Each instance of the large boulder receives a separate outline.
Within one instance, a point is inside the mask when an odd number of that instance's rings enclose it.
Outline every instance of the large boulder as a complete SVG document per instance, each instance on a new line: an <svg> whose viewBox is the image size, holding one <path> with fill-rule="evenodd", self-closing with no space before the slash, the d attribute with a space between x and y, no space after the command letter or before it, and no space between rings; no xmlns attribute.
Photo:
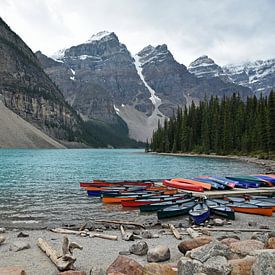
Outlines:
<svg viewBox="0 0 275 275"><path fill-rule="evenodd" d="M228 246L229 246L233 243L240 241L234 238L224 238L226 239L222 239L221 242L222 243Z"/></svg>
<svg viewBox="0 0 275 275"><path fill-rule="evenodd" d="M170 250L167 246L163 245L159 245L154 248L149 249L147 255L147 261L150 262L160 262L165 261L170 259Z"/></svg>
<svg viewBox="0 0 275 275"><path fill-rule="evenodd" d="M166 264L149 263L144 266L143 273L141 274L146 275L177 275L177 271L173 269L170 265Z"/></svg>
<svg viewBox="0 0 275 275"><path fill-rule="evenodd" d="M143 270L143 266L138 263L134 260L128 257L124 256L118 256L114 262L109 266L107 270L107 274L111 274L112 273L116 274L117 273L121 273L127 275L142 275Z"/></svg>
<svg viewBox="0 0 275 275"><path fill-rule="evenodd" d="M87 273L83 271L79 271L69 270L70 271L61 272L56 275L87 275Z"/></svg>
<svg viewBox="0 0 275 275"><path fill-rule="evenodd" d="M275 237L272 237L268 239L265 247L269 249L275 249Z"/></svg>
<svg viewBox="0 0 275 275"><path fill-rule="evenodd" d="M188 275L195 274L201 272L203 264L202 266L202 263L200 261L194 260L191 259L186 257L182 257L179 261L177 266L178 270L178 275Z"/></svg>
<svg viewBox="0 0 275 275"><path fill-rule="evenodd" d="M254 232L251 237L251 239L256 240L261 242L266 243L269 237L269 233L261 232Z"/></svg>
<svg viewBox="0 0 275 275"><path fill-rule="evenodd" d="M244 241L235 242L230 244L230 248L232 252L238 254L242 256L251 255L252 252L256 250L263 249L264 247L264 243L261 242L256 240L242 240Z"/></svg>
<svg viewBox="0 0 275 275"><path fill-rule="evenodd" d="M144 241L140 241L136 243L135 243L130 247L129 252L136 255L142 256L147 254L148 250L148 246L146 242Z"/></svg>
<svg viewBox="0 0 275 275"><path fill-rule="evenodd" d="M210 243L213 239L213 237L207 236L203 236L192 239L184 240L178 245L178 249L179 249L181 253L185 254L188 251L193 249L204 245Z"/></svg>
<svg viewBox="0 0 275 275"><path fill-rule="evenodd" d="M230 274L231 270L231 268L227 260L224 256L214 256L216 257L209 258L203 265L202 271L206 274L213 275L213 274L218 275L225 275Z"/></svg>
<svg viewBox="0 0 275 275"><path fill-rule="evenodd" d="M259 250L254 252L254 253L256 256L256 260L252 268L252 274L257 275L274 275L275 273L275 249L266 249L262 250Z"/></svg>
<svg viewBox="0 0 275 275"><path fill-rule="evenodd" d="M232 269L231 274L232 275L250 275L253 264L254 263L256 258L253 256L246 256L246 257L241 259L237 259L229 260L228 262Z"/></svg>
<svg viewBox="0 0 275 275"><path fill-rule="evenodd" d="M210 243L192 250L188 252L188 255L186 256L190 256L190 258L198 260L201 262L205 262L206 261L210 258L217 256L224 256L225 258L229 258L231 254L230 250L228 246L221 243L221 242L215 240Z"/></svg>
<svg viewBox="0 0 275 275"><path fill-rule="evenodd" d="M0 235L0 244L2 244L5 240L6 238L5 237Z"/></svg>

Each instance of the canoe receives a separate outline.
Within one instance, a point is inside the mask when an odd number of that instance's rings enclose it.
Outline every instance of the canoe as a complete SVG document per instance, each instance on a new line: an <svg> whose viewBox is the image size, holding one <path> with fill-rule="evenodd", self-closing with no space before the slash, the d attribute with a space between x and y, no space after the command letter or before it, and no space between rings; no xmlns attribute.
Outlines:
<svg viewBox="0 0 275 275"><path fill-rule="evenodd" d="M244 182L249 184L253 183L255 184L256 182L259 186L256 187L263 186L271 186L273 185L269 182L265 180L261 179L251 176L241 176L233 177L229 176L229 177L227 176L226 178L234 180L240 182Z"/></svg>
<svg viewBox="0 0 275 275"><path fill-rule="evenodd" d="M144 199L138 199L130 201L122 201L121 203L123 207L139 207L145 205L149 205L154 203L167 202L175 202L178 200L183 200L184 196L178 197L171 196L173 197L156 198L150 197L152 198Z"/></svg>
<svg viewBox="0 0 275 275"><path fill-rule="evenodd" d="M197 178L192 178L192 179L200 182L207 183L211 184L211 187L214 189L225 189L225 186L216 182L215 182L208 178L196 177Z"/></svg>
<svg viewBox="0 0 275 275"><path fill-rule="evenodd" d="M189 211L189 215L191 219L194 223L198 225L205 222L208 219L210 215L210 209L207 205L206 203L198 203L190 210Z"/></svg>
<svg viewBox="0 0 275 275"><path fill-rule="evenodd" d="M203 187L194 185L192 184L180 182L174 181L173 182L168 180L164 180L163 183L165 186L181 189L186 190L200 192L204 192Z"/></svg>
<svg viewBox="0 0 275 275"><path fill-rule="evenodd" d="M157 211L157 215L158 219L162 219L167 218L181 216L188 214L189 210L197 203L194 201L190 201L192 202L186 202L178 205L174 205Z"/></svg>
<svg viewBox="0 0 275 275"><path fill-rule="evenodd" d="M210 190L211 190L212 185L208 183L204 183L196 180L181 178L174 178L176 179L172 179L171 182L190 184L197 186L199 186L205 189Z"/></svg>
<svg viewBox="0 0 275 275"><path fill-rule="evenodd" d="M139 208L141 213L142 212L151 212L160 210L165 208L168 207L176 205L180 205L187 202L191 202L195 200L195 198L190 196L186 196L182 199L176 200L177 201L172 200L168 201L167 200L162 202L158 202L150 204L142 205Z"/></svg>
<svg viewBox="0 0 275 275"><path fill-rule="evenodd" d="M275 185L275 177L274 177L267 175L252 175L255 177L266 181L270 183L271 183L272 186Z"/></svg>
<svg viewBox="0 0 275 275"><path fill-rule="evenodd" d="M80 182L80 187L84 187L97 186L97 187L102 186L117 186L124 185L139 186L143 186L152 187L154 184L154 182L148 181L111 181L98 180L94 180L90 182Z"/></svg>
<svg viewBox="0 0 275 275"><path fill-rule="evenodd" d="M230 189L235 187L238 182L230 180L225 178L213 176L200 176L197 178L205 178L209 179L214 182L216 182L223 185L228 188L230 188Z"/></svg>
<svg viewBox="0 0 275 275"><path fill-rule="evenodd" d="M212 201L208 199L207 198L206 203L210 209L210 213L213 214L224 217L231 220L235 220L235 214L234 210L229 207L225 206L227 205L222 205L216 202Z"/></svg>

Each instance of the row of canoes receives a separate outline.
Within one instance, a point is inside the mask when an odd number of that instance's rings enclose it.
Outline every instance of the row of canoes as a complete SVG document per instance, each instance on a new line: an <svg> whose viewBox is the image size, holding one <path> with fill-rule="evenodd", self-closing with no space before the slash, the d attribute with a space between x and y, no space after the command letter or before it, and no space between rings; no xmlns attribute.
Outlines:
<svg viewBox="0 0 275 275"><path fill-rule="evenodd" d="M98 196L111 190L120 191L133 191L148 190L151 188L156 191L158 189L153 184L158 181L162 181L164 186L177 189L184 190L199 192L203 192L205 190L220 190L238 188L249 188L268 187L275 186L275 174L258 174L251 176L240 176L236 177L229 176L225 177L207 176L201 176L190 179L184 178L165 179L137 180L94 180L90 182L80 182L80 186L84 188L88 191L88 195L93 196ZM164 187L158 187L160 189Z"/></svg>

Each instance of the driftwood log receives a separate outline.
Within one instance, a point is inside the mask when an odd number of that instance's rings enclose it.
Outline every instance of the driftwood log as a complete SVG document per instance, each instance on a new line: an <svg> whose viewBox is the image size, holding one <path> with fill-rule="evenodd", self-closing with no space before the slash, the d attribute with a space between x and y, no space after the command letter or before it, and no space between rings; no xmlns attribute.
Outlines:
<svg viewBox="0 0 275 275"><path fill-rule="evenodd" d="M120 228L121 233L122 237L123 240L128 241L133 241L134 239L134 234L129 232L126 232L124 229L123 225L121 225Z"/></svg>
<svg viewBox="0 0 275 275"><path fill-rule="evenodd" d="M181 240L182 238L182 237L179 232L174 226L175 225L169 224L170 229L173 234L174 235L176 239Z"/></svg>
<svg viewBox="0 0 275 275"><path fill-rule="evenodd" d="M239 231L242 232L270 232L273 230L269 229L262 229L252 228L254 229L250 228L226 228L214 227L212 228L207 228L207 231L212 231L229 232Z"/></svg>
<svg viewBox="0 0 275 275"><path fill-rule="evenodd" d="M62 254L60 254L48 244L46 240L39 238L37 242L38 247L47 255L56 266L57 267L59 271L72 270L74 269L74 265L73 265L76 260L76 259L73 255L73 249L77 248L78 249L82 249L82 247L75 243L69 243L68 237L64 236L62 247Z"/></svg>
<svg viewBox="0 0 275 275"><path fill-rule="evenodd" d="M118 238L117 236L104 234L98 233L94 233L87 231L89 230L79 231L66 229L60 228L54 228L56 229L51 229L52 232L63 234L70 234L82 236L88 236L92 238L97 237L97 238L101 238L111 240L117 240Z"/></svg>
<svg viewBox="0 0 275 275"><path fill-rule="evenodd" d="M143 228L145 228L145 226L144 225L139 223L126 221L112 220L96 220L95 223L109 223L123 225L131 225Z"/></svg>

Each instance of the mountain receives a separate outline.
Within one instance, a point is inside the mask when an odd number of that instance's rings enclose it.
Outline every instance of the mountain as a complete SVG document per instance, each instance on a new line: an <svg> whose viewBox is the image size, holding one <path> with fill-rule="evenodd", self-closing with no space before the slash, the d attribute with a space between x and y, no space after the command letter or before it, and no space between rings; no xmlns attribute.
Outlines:
<svg viewBox="0 0 275 275"><path fill-rule="evenodd" d="M186 67L176 61L166 45L148 46L135 55L131 55L126 46L120 42L115 33L103 31L93 36L86 42L60 51L50 58L37 51L36 55L44 70L60 88L66 99L77 111L85 121L104 123L115 129L125 123L130 137L141 141L145 141L152 136L153 131L157 128L158 122L162 123L166 117L170 117L179 106L190 105L192 101L198 102L206 96L216 95L220 97L238 92L244 97L250 94L250 89L217 78L207 79L197 77L188 71Z"/></svg>
<svg viewBox="0 0 275 275"><path fill-rule="evenodd" d="M212 59L205 55L200 57L191 63L188 68L189 72L200 78L208 78L218 77L224 81L233 83L250 88L253 93L258 96L262 93L264 95L268 94L275 86L275 59L264 60L260 60L253 62L248 62L240 64L236 64L226 65L222 67L216 64Z"/></svg>
<svg viewBox="0 0 275 275"><path fill-rule="evenodd" d="M247 88L223 81L219 78L200 78L189 72L185 66L177 62L165 44L156 47L148 46L138 53L139 58L141 62L142 70L145 79L150 87L155 90L155 95L161 100L161 104L159 104L159 110L166 116L170 117L179 106L190 105L192 101L197 103L202 100L207 96L209 97L212 95L220 97L234 93L239 92L242 97L244 97L251 94L250 90Z"/></svg>
<svg viewBox="0 0 275 275"><path fill-rule="evenodd" d="M25 120L41 130L55 139L71 141L79 141L81 138L81 126L82 120L73 109L65 100L63 95L55 84L51 80L41 67L39 62L35 55L16 33L14 33L4 21L0 17L0 95L5 106Z"/></svg>
<svg viewBox="0 0 275 275"><path fill-rule="evenodd" d="M233 64L224 66L223 69L224 73L235 83L248 87L258 96L262 93L263 95L267 95L271 90L275 88L275 59L270 59L268 60L259 60L252 62L248 62L240 64L234 65Z"/></svg>

